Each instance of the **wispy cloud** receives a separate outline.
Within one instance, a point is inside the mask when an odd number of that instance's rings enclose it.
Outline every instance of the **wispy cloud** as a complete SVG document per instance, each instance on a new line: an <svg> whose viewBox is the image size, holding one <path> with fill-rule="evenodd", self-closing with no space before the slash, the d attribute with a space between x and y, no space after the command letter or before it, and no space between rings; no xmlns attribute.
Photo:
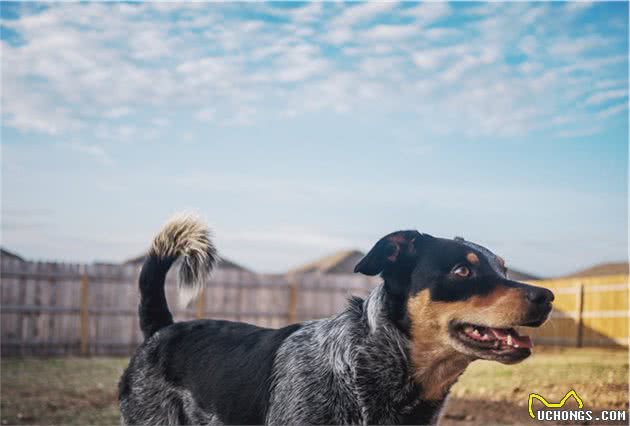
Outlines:
<svg viewBox="0 0 630 426"><path fill-rule="evenodd" d="M67 147L74 151L93 158L99 162L104 165L113 165L113 160L103 147L99 145L88 143L80 141L73 141L66 144Z"/></svg>
<svg viewBox="0 0 630 426"><path fill-rule="evenodd" d="M627 110L628 108L628 104L629 103L625 102L624 103L611 106L598 112L596 116L602 119L606 119L610 117L618 114Z"/></svg>
<svg viewBox="0 0 630 426"><path fill-rule="evenodd" d="M379 1L377 2L363 2L351 4L344 8L340 15L333 20L332 26L346 27L350 27L356 24L366 21L391 10L397 5L397 2L387 1Z"/></svg>
<svg viewBox="0 0 630 426"><path fill-rule="evenodd" d="M557 135L562 138L566 138L587 137L596 134L601 131L601 127L590 127L590 128L570 130L563 130L558 132Z"/></svg>
<svg viewBox="0 0 630 426"><path fill-rule="evenodd" d="M599 105L603 103L621 98L628 97L628 92L624 88L619 90L608 90L599 92L594 94L588 98L585 102L585 104L590 105Z"/></svg>
<svg viewBox="0 0 630 426"><path fill-rule="evenodd" d="M208 103L212 104L214 122L220 125L249 125L261 120L291 117L328 109L344 113L386 98L388 105L400 104L400 97L431 96L435 115L458 104L462 123L471 123L481 114L487 125L479 126L476 133L495 132L503 120L510 131L527 132L541 126L539 120L553 116L572 102L567 95L580 96L580 87L593 87L597 82L585 75L571 76L585 70L604 72L628 60L610 47L619 44L621 39L594 31L568 37L565 32L538 24L536 32L531 24L551 19L558 12L548 5L498 4L463 8L442 2L427 2L410 6L394 2L367 2L347 4L314 3L284 9L265 3L250 8L259 12L243 16L235 5L211 3L169 8L160 3L110 5L103 3L51 4L37 11L25 8L19 19L3 19L3 25L20 35L21 43L2 40L5 69L4 118L7 125L23 130L53 134L74 134L104 117L117 120L131 119L132 112L148 108L167 109L174 103L181 108L190 108L198 119L209 120ZM537 118L523 112L538 102L533 94L551 91L553 95ZM613 88L605 94L592 94L585 106L600 104L625 88ZM514 64L506 60L516 43L528 59ZM471 126L448 126L451 132L471 133ZM473 81L476 88L503 86L503 94L489 89L469 91ZM469 22L454 26L451 19L467 14ZM552 20L558 25L571 26L569 17ZM492 108L500 94L502 108ZM572 107L574 115L583 114L578 105ZM111 136L121 131L120 127L107 130ZM396 64L395 69L382 67L385 62ZM277 17L281 22L269 21L268 16ZM464 108L462 102L474 102Z"/></svg>
<svg viewBox="0 0 630 426"><path fill-rule="evenodd" d="M200 110L196 113L195 117L200 121L209 122L207 121L212 121L215 119L216 113L214 109L212 108L207 108Z"/></svg>
<svg viewBox="0 0 630 426"><path fill-rule="evenodd" d="M435 2L423 2L413 7L406 10L404 14L417 18L418 22L424 25L431 23L441 18L449 16L452 12L451 7L447 2L443 1Z"/></svg>
<svg viewBox="0 0 630 426"><path fill-rule="evenodd" d="M568 1L564 4L565 8L566 11L570 13L580 13L586 10L594 4L590 1L582 0L578 0L580 1Z"/></svg>
<svg viewBox="0 0 630 426"><path fill-rule="evenodd" d="M363 35L369 39L378 40L395 40L413 36L418 34L418 27L414 25L377 25L364 32Z"/></svg>
<svg viewBox="0 0 630 426"><path fill-rule="evenodd" d="M298 44L288 48L277 62L279 69L278 74L272 77L282 82L297 82L306 80L324 72L328 69L328 63L321 55L319 49L315 46L304 44Z"/></svg>
<svg viewBox="0 0 630 426"><path fill-rule="evenodd" d="M126 107L116 107L118 108L113 108L108 111L105 112L104 116L108 118L112 118L114 119L123 117L129 115L132 111L130 108Z"/></svg>

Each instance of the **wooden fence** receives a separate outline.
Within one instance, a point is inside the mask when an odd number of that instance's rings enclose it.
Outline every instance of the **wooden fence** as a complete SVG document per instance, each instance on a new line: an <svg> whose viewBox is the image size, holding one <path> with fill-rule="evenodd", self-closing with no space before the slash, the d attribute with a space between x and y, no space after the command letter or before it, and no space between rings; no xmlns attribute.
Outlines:
<svg viewBox="0 0 630 426"><path fill-rule="evenodd" d="M137 287L139 267L130 265L88 265L24 262L1 258L0 263L0 290L1 336L0 343L2 355L129 355L142 340L137 314L139 298ZM191 306L181 308L177 297L176 268L172 268L166 278L167 300L176 320L208 318L242 321L262 326L276 328L298 321L329 316L343 309L350 294L365 296L378 281L370 277L361 276L308 274L293 277L281 275L259 274L227 269L219 269L213 273L207 287Z"/></svg>
<svg viewBox="0 0 630 426"><path fill-rule="evenodd" d="M530 333L535 337L535 342L558 345L583 346L628 346L629 340L629 322L630 318L629 301L629 275L613 275L608 276L577 278L537 281L531 284L543 286L553 290L555 294L554 309L550 320L542 327Z"/></svg>
<svg viewBox="0 0 630 426"><path fill-rule="evenodd" d="M2 258L0 262L1 355L129 355L142 340L137 317L138 294L137 287L138 267L129 265L88 265L24 262ZM231 270L216 270L202 295L190 307L178 307L174 267L167 277L167 299L176 319L210 318L242 321L274 328L298 321L329 316L342 310L349 295L365 296L379 279L357 275L334 275L306 274L293 276L260 274ZM536 283L553 289L556 293L556 309L551 321L534 333L536 342L566 345L628 345L628 276L601 278L597 281L540 281Z"/></svg>

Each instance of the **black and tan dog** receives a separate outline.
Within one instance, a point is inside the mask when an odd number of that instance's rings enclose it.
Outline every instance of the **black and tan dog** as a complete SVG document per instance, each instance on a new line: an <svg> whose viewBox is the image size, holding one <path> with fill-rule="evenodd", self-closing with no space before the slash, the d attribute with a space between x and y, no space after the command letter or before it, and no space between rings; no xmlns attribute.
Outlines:
<svg viewBox="0 0 630 426"><path fill-rule="evenodd" d="M173 323L164 294L165 274L178 256L183 258L180 274L183 287L193 287L203 283L217 257L206 227L193 217L172 219L156 237L140 277L140 321L146 339L132 359L120 382L120 406L124 424L424 424L436 422L449 390L471 361L478 359L495 360L506 364L520 362L531 354L531 340L517 333L515 326L538 327L548 318L554 296L549 290L513 281L506 277L506 267L502 259L483 247L460 239L443 239L413 231L398 231L383 237L358 264L354 271L369 275L381 274L383 281L365 300L353 297L345 311L331 318L297 324L275 330L234 322L207 320Z"/></svg>

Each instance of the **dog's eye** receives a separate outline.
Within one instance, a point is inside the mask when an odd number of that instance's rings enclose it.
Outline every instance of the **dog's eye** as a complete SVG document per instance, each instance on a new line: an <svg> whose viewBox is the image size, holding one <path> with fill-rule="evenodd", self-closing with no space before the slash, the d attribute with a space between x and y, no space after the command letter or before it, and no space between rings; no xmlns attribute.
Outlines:
<svg viewBox="0 0 630 426"><path fill-rule="evenodd" d="M463 278L468 278L471 274L471 270L467 266L461 265L453 269L452 273L457 276Z"/></svg>

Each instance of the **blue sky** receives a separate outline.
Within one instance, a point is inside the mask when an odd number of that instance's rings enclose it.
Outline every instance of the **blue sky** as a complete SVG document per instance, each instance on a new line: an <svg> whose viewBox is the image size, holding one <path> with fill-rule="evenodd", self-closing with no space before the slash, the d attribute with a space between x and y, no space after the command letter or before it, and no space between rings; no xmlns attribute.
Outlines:
<svg viewBox="0 0 630 426"><path fill-rule="evenodd" d="M490 247L516 268L544 275L564 274L602 261L627 259L628 95L628 3L373 3L133 3L2 4L2 244L28 257L70 261L121 260L140 253L163 221L179 210L196 210L211 223L222 255L260 271L280 271L342 248L368 249L381 236L396 229L413 228L438 236L461 236Z"/></svg>

